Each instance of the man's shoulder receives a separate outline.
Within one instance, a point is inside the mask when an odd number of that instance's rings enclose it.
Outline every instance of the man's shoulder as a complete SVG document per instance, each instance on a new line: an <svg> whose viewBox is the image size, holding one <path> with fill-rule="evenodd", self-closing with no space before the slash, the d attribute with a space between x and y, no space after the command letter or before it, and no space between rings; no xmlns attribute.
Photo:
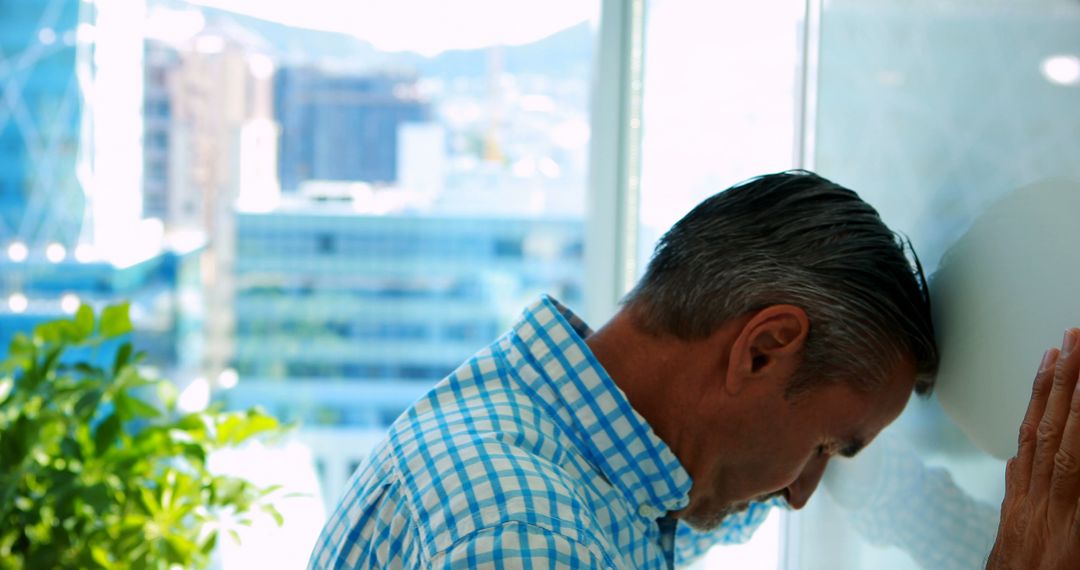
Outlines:
<svg viewBox="0 0 1080 570"><path fill-rule="evenodd" d="M389 443L404 473L423 472L425 467L435 466L432 460L452 458L459 454L474 454L494 440L503 442L519 449L524 457L545 457L556 463L561 463L567 440L543 403L537 401L527 389L515 380L515 373L498 357L494 345L473 356L410 407L391 427L388 435Z"/></svg>
<svg viewBox="0 0 1080 570"><path fill-rule="evenodd" d="M455 434L446 446L421 459L415 458L400 472L401 480L410 495L413 509L425 533L433 538L437 549L444 549L471 533L510 524L522 524L542 529L575 541L596 542L597 525L582 478L574 476L577 468L570 451L558 450L519 430L466 432Z"/></svg>
<svg viewBox="0 0 1080 570"><path fill-rule="evenodd" d="M416 406L393 431L388 448L396 473L421 532L440 551L472 533L507 524L520 523L543 529L576 541L593 542L596 523L588 499L585 461L559 428L528 397L505 386L472 386L443 384L427 397L429 404ZM484 395L471 393L483 389Z"/></svg>

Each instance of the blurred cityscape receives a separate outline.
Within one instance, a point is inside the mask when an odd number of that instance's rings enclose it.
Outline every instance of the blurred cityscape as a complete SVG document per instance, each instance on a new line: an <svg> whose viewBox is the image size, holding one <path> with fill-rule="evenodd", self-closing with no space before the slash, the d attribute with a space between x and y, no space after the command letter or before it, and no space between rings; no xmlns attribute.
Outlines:
<svg viewBox="0 0 1080 570"><path fill-rule="evenodd" d="M505 330L528 301L546 292L579 309L583 301L583 211L588 137L588 93L593 34L586 21L531 43L423 55L380 51L354 36L298 28L181 1L88 2L80 0L4 0L0 10L0 347L40 322L73 313L81 303L97 306L130 299L137 345L148 352L147 362L181 387L181 406L196 410L214 401L236 408L259 404L286 421L296 422L326 505L332 504L376 435L429 387Z"/></svg>

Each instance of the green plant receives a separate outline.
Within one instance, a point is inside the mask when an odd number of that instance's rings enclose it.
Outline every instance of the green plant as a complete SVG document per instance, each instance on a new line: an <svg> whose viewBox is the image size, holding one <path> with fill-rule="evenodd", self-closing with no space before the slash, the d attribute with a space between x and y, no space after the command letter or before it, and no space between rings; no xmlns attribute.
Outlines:
<svg viewBox="0 0 1080 570"><path fill-rule="evenodd" d="M137 568L160 569L205 567L221 531L236 534L233 524L248 524L261 510L281 523L281 517L269 501L272 489L260 489L241 479L211 473L205 464L210 451L243 443L255 436L279 433L278 421L258 411L180 413L176 408L176 391L170 381L149 378L139 367L140 358L128 340L131 327L126 304L105 308L98 319L90 308L82 305L73 318L41 324L29 335L18 335L11 344L8 358L0 364L0 568Z"/></svg>

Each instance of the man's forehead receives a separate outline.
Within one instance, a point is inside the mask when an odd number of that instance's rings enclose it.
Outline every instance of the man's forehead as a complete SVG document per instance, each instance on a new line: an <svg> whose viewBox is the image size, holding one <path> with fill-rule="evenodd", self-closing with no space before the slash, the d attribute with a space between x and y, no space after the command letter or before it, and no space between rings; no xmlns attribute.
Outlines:
<svg viewBox="0 0 1080 570"><path fill-rule="evenodd" d="M907 366L898 366L885 382L867 391L850 389L846 396L840 396L833 404L838 416L844 420L838 427L837 440L838 453L846 457L854 456L883 430L900 416L911 396L916 376L914 366L907 362Z"/></svg>

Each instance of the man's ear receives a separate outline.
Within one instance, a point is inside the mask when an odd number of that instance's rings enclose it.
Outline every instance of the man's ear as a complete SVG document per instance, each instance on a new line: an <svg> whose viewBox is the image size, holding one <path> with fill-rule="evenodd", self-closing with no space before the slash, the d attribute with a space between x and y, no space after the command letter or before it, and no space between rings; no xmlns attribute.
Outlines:
<svg viewBox="0 0 1080 570"><path fill-rule="evenodd" d="M725 391L731 395L736 395L753 382L769 379L787 381L797 368L809 329L809 321L804 310L794 305L773 305L759 311L748 320L739 333L731 347L725 377Z"/></svg>

